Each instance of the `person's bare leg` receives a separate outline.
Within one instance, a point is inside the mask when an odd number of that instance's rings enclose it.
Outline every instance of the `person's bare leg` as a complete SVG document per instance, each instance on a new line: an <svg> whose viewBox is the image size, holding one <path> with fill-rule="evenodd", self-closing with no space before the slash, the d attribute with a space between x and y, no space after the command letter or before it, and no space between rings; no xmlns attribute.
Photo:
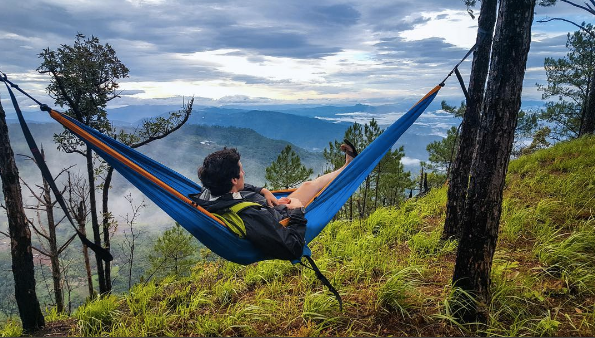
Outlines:
<svg viewBox="0 0 595 338"><path fill-rule="evenodd" d="M295 198L300 200L305 207L323 188L324 188L335 178L340 174L343 170L354 158L346 154L346 160L344 165L340 168L332 172L319 177L311 181L307 181L303 183L292 193L287 198ZM341 147L342 151L348 150L353 151L348 145L342 144Z"/></svg>

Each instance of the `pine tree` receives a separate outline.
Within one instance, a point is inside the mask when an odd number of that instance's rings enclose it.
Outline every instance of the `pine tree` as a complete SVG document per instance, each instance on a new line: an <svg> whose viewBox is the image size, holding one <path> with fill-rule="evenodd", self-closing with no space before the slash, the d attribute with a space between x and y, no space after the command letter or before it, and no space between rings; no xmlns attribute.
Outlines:
<svg viewBox="0 0 595 338"><path fill-rule="evenodd" d="M92 36L88 38L82 34L78 34L73 45L62 45L56 50L44 49L39 56L43 61L37 71L51 75L50 83L47 89L57 105L69 107L65 114L124 143L133 148L137 148L156 140L163 138L180 128L188 119L192 110L193 98L180 111L172 112L166 117L158 117L147 120L132 134L116 130L107 118L106 104L119 96L117 81L128 76L128 69L118 58L114 49L108 44L102 44L97 37ZM113 168L104 162L99 166L93 165L93 151L83 144L78 138L68 131L53 136L59 149L68 153L77 153L86 157L89 192L89 203L94 242L100 246L102 242L101 233L103 233L103 246L110 251L113 220L109 207L109 190L112 178ZM96 261L99 289L100 293L111 292L111 269L110 262L104 262L96 255ZM102 189L101 202L102 206L101 215L97 209L97 177L102 174L106 175L99 185ZM102 217L101 228L99 222L100 215Z"/></svg>
<svg viewBox="0 0 595 338"><path fill-rule="evenodd" d="M187 232L176 222L175 226L165 231L156 241L153 247L154 254L149 255L149 259L152 267L153 275L164 277L173 274L177 276L187 275L190 269L197 261L194 257L198 251L194 237Z"/></svg>
<svg viewBox="0 0 595 338"><path fill-rule="evenodd" d="M454 314L467 323L487 323L489 316L489 306L491 302L490 283L491 269L497 241L506 173L510 157L518 115L520 108L522 87L531 39L531 28L534 14L535 0L501 0L492 51L489 75L484 102L484 110L480 120L475 154L470 170L470 178L463 218L462 228L453 277L453 285L462 290L454 304ZM467 295L471 295L475 298L471 302Z"/></svg>
<svg viewBox="0 0 595 338"><path fill-rule="evenodd" d="M553 124L552 137L558 139L575 138L585 133L584 126L588 121L585 120L589 108L588 103L588 97L593 87L592 81L595 68L595 35L588 34L594 32L592 25L585 25L586 31L581 30L568 35L566 46L569 51L565 57L557 59L553 58L546 58L544 64L548 85L538 85L538 89L543 92L542 99L558 98L558 101L546 102L546 108L540 113L540 118Z"/></svg>
<svg viewBox="0 0 595 338"><path fill-rule="evenodd" d="M283 189L287 189L299 186L303 182L308 180L313 173L313 169L307 168L303 165L299 156L292 149L291 145L287 145L276 159L266 170L265 178L267 182L267 186L274 190Z"/></svg>
<svg viewBox="0 0 595 338"><path fill-rule="evenodd" d="M446 217L442 237L447 238L460 235L463 211L466 201L469 176L480 119L480 113L484 97L484 90L490 62L490 52L492 44L492 34L497 16L497 0L482 0L480 14L478 21L478 32L476 38L477 48L474 54L469 85L469 95L460 129L460 133L457 152L450 171ZM467 1L467 5L471 6L476 1Z"/></svg>
<svg viewBox="0 0 595 338"><path fill-rule="evenodd" d="M456 127L451 127L447 132L447 137L439 141L434 141L427 145L426 149L429 154L429 158L428 169L435 170L442 172L447 172L456 155L456 145L458 137L458 131Z"/></svg>

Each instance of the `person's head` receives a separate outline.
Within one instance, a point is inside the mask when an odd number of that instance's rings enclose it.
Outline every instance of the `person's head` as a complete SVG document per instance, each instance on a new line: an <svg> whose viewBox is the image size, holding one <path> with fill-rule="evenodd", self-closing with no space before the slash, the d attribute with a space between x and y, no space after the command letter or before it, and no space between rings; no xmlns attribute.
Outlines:
<svg viewBox="0 0 595 338"><path fill-rule="evenodd" d="M204 186L209 189L212 195L216 196L220 196L231 191L241 191L244 187L244 175L239 152L234 148L229 149L225 148L223 150L217 151L209 155L205 158L202 166L198 170L198 176Z"/></svg>

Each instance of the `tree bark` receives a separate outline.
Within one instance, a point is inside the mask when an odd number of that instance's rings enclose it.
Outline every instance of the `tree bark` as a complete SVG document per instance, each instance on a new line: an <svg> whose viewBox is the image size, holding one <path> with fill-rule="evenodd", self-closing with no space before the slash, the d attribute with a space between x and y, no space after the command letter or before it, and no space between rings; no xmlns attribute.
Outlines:
<svg viewBox="0 0 595 338"><path fill-rule="evenodd" d="M53 206L50 193L50 188L48 182L43 178L44 203L46 212L49 236L49 244L50 250L49 250L52 273L53 285L57 311L60 313L64 312L64 300L62 286L62 276L60 266L56 232L56 226L53 211ZM42 157L44 155L42 149Z"/></svg>
<svg viewBox="0 0 595 338"><path fill-rule="evenodd" d="M442 237L444 239L456 237L460 239L462 218L466 200L470 169L474 151L484 93L485 84L488 73L493 32L497 14L497 0L483 0L478 21L478 33L476 38L477 48L474 54L469 85L469 99L463 119L459 138L458 149L455 160L450 169L451 175L447 195L447 206L446 217Z"/></svg>
<svg viewBox="0 0 595 338"><path fill-rule="evenodd" d="M490 277L492 262L497 240L505 176L510 157L521 99L522 86L531 39L531 28L534 12L535 0L501 0L491 58L491 63L483 113L480 120L476 153L471 166L469 187L463 222L463 231L458 250L452 284L474 296L475 300L470 307L457 309L460 318L464 321L486 323L488 315Z"/></svg>
<svg viewBox="0 0 595 338"><path fill-rule="evenodd" d="M88 247L83 243L83 250L84 260L87 277L87 281L89 296L91 299L94 295L94 291L92 273L90 264L90 260L88 251ZM85 205L83 201L81 201L78 207L77 212L75 216L78 224L79 230L86 237L86 223L85 225L86 216Z"/></svg>
<svg viewBox="0 0 595 338"><path fill-rule="evenodd" d="M595 69L592 73L587 97L586 108L583 120L581 124L581 129L579 133L580 136L587 135L591 135L595 134Z"/></svg>
<svg viewBox="0 0 595 338"><path fill-rule="evenodd" d="M375 194L373 211L375 211L377 208L378 197L380 188L380 178L382 170L381 166L383 165L380 163L379 163L376 169L377 170L377 174L375 182Z"/></svg>
<svg viewBox="0 0 595 338"><path fill-rule="evenodd" d="M102 209L103 217L102 221L103 229L103 235L104 247L110 252L110 241L109 232L110 218L111 220L109 209L109 188L113 175L113 167L109 166L107 174L104 183L102 193ZM110 262L104 262L105 266L105 276L106 288L107 292L111 292L112 288L111 277L111 266Z"/></svg>
<svg viewBox="0 0 595 338"><path fill-rule="evenodd" d="M6 121L5 112L0 104L0 175L2 183L4 198L8 220L11 243L12 269L15 285L15 296L24 332L32 333L44 326L45 322L36 293L34 267L30 232L27 219L24 210L18 172L10 142Z"/></svg>
<svg viewBox="0 0 595 338"><path fill-rule="evenodd" d="M92 227L95 245L101 246L101 238L98 220L95 190L94 169L92 161L92 150L87 146L86 158L87 162L87 169L89 185L89 197ZM99 293L102 294L108 292L105 280L105 274L103 266L103 261L99 255L95 253L97 268L99 289Z"/></svg>

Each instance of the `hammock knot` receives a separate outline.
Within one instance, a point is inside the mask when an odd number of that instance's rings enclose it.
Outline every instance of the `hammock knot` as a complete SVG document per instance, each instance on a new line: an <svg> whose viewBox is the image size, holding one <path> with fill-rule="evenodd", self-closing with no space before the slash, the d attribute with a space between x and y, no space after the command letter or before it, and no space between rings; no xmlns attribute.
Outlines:
<svg viewBox="0 0 595 338"><path fill-rule="evenodd" d="M51 112L51 108L45 104L41 104L40 106L40 110L43 111L47 112Z"/></svg>

